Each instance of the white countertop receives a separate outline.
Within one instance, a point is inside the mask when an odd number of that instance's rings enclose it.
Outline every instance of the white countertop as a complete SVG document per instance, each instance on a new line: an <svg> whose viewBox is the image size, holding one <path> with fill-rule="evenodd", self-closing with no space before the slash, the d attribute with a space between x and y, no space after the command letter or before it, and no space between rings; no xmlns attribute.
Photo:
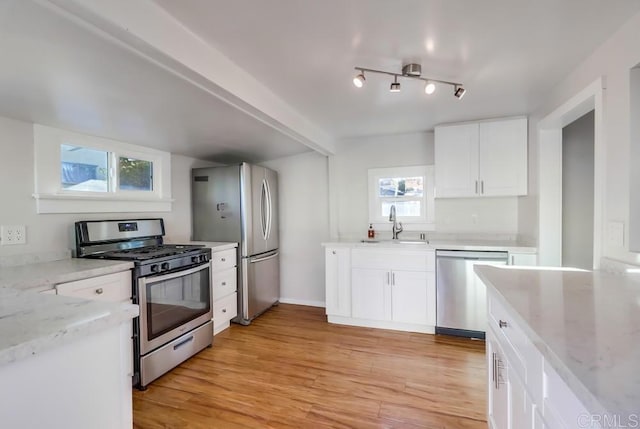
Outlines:
<svg viewBox="0 0 640 429"><path fill-rule="evenodd" d="M400 242L404 240L395 241L387 240L374 241L350 240L331 242L321 243L325 247L346 247L369 248L397 248L419 250L456 250L479 251L504 251L518 253L529 253L533 254L537 253L537 248L528 246L524 246L516 242L510 241L461 240L431 240L424 244L404 244Z"/></svg>
<svg viewBox="0 0 640 429"><path fill-rule="evenodd" d="M126 261L114 261L98 259L78 258L70 258L57 261L30 264L7 267L0 267L0 287L5 287L24 290L42 291L53 288L57 284L129 270L133 267L133 263Z"/></svg>
<svg viewBox="0 0 640 429"><path fill-rule="evenodd" d="M493 289L502 303L512 310L517 323L569 387L582 402L590 413L599 415L606 413L621 415L638 414L640 410L640 274L617 275L602 272L520 269L484 266L476 266L475 271L488 287Z"/></svg>
<svg viewBox="0 0 640 429"><path fill-rule="evenodd" d="M130 262L96 260L88 259L67 259L58 261L0 268L0 365L17 361L67 343L81 337L86 336L131 319L138 315L138 305L100 302L38 293L44 290L53 288L55 284L78 280L128 270L134 265Z"/></svg>

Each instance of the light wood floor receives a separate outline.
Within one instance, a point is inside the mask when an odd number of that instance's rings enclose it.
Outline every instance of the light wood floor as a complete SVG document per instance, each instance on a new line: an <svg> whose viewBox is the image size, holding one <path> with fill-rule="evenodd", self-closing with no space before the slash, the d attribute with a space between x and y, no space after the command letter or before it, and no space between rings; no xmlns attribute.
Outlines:
<svg viewBox="0 0 640 429"><path fill-rule="evenodd" d="M324 309L281 304L245 327L236 325L215 337L214 347L205 350L151 384L146 392L133 391L134 428L441 428L487 428L486 417L484 343L465 339L327 324Z"/></svg>

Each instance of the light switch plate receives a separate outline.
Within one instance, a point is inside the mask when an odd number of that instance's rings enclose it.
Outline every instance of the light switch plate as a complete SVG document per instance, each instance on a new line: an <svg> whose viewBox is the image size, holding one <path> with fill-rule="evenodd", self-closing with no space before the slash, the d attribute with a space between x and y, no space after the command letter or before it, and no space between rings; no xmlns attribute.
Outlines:
<svg viewBox="0 0 640 429"><path fill-rule="evenodd" d="M607 231L607 242L610 247L624 247L624 222L608 222Z"/></svg>
<svg viewBox="0 0 640 429"><path fill-rule="evenodd" d="M23 225L2 225L0 228L0 245L7 245L26 244L26 227Z"/></svg>

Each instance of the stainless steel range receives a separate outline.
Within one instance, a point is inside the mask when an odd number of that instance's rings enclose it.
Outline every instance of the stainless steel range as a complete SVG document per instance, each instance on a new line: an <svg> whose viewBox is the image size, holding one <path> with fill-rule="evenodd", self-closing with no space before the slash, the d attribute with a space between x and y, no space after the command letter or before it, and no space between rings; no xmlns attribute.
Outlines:
<svg viewBox="0 0 640 429"><path fill-rule="evenodd" d="M142 390L152 381L211 344L213 339L210 249L193 245L168 245L163 243L164 224L162 219L139 219L134 220L82 221L75 224L77 257L128 260L134 263L132 290L132 301L140 306L140 315L134 322L134 371L133 384Z"/></svg>

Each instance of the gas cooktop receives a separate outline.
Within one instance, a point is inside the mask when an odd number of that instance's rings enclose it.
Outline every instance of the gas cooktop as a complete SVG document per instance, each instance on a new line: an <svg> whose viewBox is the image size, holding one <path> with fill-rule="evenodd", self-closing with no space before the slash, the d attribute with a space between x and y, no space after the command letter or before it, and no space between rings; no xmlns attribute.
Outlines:
<svg viewBox="0 0 640 429"><path fill-rule="evenodd" d="M177 255L181 255L202 250L203 246L197 245L161 244L163 245L152 246L110 251L99 254L101 258L137 261L143 261Z"/></svg>

